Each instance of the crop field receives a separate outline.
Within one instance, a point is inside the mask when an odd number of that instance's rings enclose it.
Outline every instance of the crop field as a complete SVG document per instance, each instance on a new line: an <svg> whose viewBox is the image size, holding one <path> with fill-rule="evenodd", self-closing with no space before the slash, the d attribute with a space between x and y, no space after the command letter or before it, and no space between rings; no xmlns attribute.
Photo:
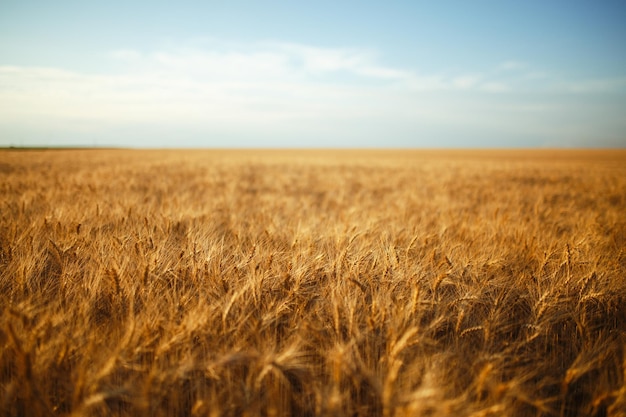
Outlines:
<svg viewBox="0 0 626 417"><path fill-rule="evenodd" d="M0 416L626 416L626 151L467 151L263 150L86 150L0 151Z"/></svg>

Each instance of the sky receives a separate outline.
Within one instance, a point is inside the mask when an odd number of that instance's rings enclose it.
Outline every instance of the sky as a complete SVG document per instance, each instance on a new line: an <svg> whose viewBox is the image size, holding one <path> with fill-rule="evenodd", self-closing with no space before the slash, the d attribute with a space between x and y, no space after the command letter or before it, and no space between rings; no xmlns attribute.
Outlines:
<svg viewBox="0 0 626 417"><path fill-rule="evenodd" d="M0 146L242 147L394 147L399 148L626 147L626 1L379 1L319 1L311 2L263 1L66 1L0 0Z"/></svg>

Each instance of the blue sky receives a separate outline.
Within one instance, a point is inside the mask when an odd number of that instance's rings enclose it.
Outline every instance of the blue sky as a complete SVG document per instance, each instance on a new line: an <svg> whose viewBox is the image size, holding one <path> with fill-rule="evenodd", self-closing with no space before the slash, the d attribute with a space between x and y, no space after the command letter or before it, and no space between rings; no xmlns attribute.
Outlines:
<svg viewBox="0 0 626 417"><path fill-rule="evenodd" d="M214 2L116 1L112 2L0 0L0 145L45 146L230 147L626 147L626 2L571 1L312 2L244 1Z"/></svg>

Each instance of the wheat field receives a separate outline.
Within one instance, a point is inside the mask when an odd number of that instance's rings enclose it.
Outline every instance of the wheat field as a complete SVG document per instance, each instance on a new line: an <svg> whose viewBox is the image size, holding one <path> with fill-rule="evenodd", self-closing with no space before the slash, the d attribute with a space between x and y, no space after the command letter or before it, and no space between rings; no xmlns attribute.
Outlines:
<svg viewBox="0 0 626 417"><path fill-rule="evenodd" d="M0 151L0 415L22 416L626 416L626 151L420 151L88 150L14 151Z"/></svg>

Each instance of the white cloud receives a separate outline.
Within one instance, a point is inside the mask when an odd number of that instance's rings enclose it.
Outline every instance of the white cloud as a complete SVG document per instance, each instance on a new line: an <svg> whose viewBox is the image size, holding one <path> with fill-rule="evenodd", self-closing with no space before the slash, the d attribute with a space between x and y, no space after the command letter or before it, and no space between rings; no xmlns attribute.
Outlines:
<svg viewBox="0 0 626 417"><path fill-rule="evenodd" d="M526 96L533 91L533 79L526 76L536 70L516 61L505 62L483 73L424 74L414 70L384 65L373 50L353 48L324 48L290 43L266 42L247 44L220 43L213 39L207 47L173 47L156 51L116 50L107 55L117 71L91 74L57 68L0 66L0 131L18 131L24 126L36 125L49 130L76 129L80 126L94 133L107 127L128 124L154 129L167 125L183 130L230 132L234 135L264 136L283 134L287 137L328 134L368 137L404 132L405 136L412 137L419 132L470 132L469 127L483 131L505 132L515 126L516 134L536 135L542 130L551 134L559 129L548 125L538 112L525 111L523 106L503 105L515 100L516 89L523 89ZM559 91L582 93L626 88L626 78L561 83ZM529 107L538 105L531 102L523 105Z"/></svg>
<svg viewBox="0 0 626 417"><path fill-rule="evenodd" d="M287 43L265 43L246 47L205 50L185 48L148 53L127 49L112 51L109 56L116 62L131 62L126 70L119 73L93 75L53 68L0 66L0 106L6 109L5 116L26 120L33 114L55 118L95 120L116 122L131 121L146 123L151 121L174 120L184 123L231 122L235 120L254 122L319 117L357 117L379 111L377 95L381 95L381 89L415 91L466 90L477 87L480 77L473 75L464 75L447 79L439 75L425 76L409 71L380 65L373 52L367 50L322 48Z"/></svg>
<svg viewBox="0 0 626 417"><path fill-rule="evenodd" d="M267 45L273 47L278 51L283 53L296 61L298 66L305 70L312 73L342 71L340 70L354 71L367 66L371 60L368 52L354 49L328 48L324 48L288 43L276 43Z"/></svg>

